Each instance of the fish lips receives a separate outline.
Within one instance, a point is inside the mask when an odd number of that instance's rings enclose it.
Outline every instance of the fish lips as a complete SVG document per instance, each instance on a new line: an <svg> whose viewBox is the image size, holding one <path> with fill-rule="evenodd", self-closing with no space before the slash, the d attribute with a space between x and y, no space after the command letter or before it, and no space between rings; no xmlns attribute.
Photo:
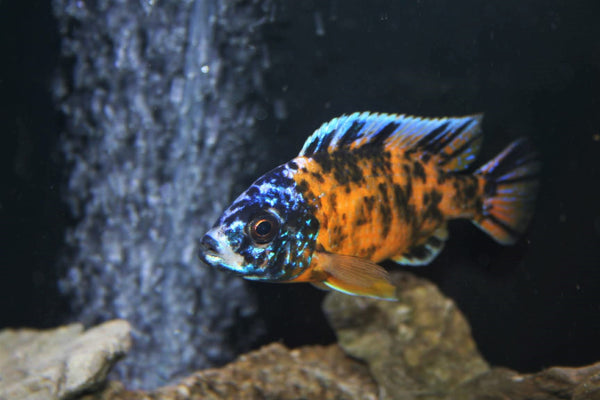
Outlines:
<svg viewBox="0 0 600 400"><path fill-rule="evenodd" d="M199 258L208 265L242 276L246 273L244 266L243 257L235 253L227 246L222 245L218 239L218 234L215 234L212 230L204 235L199 244Z"/></svg>

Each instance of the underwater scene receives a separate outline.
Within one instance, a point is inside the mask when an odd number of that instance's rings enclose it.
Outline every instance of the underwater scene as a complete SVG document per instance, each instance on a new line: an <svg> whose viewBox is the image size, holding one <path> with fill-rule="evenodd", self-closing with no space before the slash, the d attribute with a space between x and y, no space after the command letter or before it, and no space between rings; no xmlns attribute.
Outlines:
<svg viewBox="0 0 600 400"><path fill-rule="evenodd" d="M0 80L3 177L0 211L3 242L0 287L0 399L395 399L409 400L600 399L600 27L600 1L348 0L30 0L0 3L2 58Z"/></svg>

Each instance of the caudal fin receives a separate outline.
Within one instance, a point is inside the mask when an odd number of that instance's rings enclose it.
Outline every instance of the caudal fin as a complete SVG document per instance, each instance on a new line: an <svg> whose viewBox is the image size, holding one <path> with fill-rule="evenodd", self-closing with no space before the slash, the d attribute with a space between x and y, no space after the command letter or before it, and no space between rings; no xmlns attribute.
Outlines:
<svg viewBox="0 0 600 400"><path fill-rule="evenodd" d="M513 142L501 153L495 158L477 170L475 174L484 178L484 195L482 211L472 221L501 244L513 244L524 231L532 217L534 205L539 185L539 175L541 167L537 152L534 150L530 141L522 138Z"/></svg>

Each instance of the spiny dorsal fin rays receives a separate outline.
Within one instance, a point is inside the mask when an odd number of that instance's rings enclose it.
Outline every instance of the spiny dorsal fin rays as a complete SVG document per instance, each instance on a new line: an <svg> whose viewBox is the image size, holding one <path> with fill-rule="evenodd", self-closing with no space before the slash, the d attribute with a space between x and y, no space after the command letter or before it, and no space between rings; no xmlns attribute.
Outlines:
<svg viewBox="0 0 600 400"><path fill-rule="evenodd" d="M353 150L366 146L380 146L390 149L399 148L419 150L436 158L440 166L447 171L461 170L468 167L475 158L481 144L481 124L482 114L462 117L454 117L435 119L431 119L395 114L381 114L365 112L357 113L345 115L335 118L324 124L307 139L299 155L308 157L321 152L331 152L342 149Z"/></svg>

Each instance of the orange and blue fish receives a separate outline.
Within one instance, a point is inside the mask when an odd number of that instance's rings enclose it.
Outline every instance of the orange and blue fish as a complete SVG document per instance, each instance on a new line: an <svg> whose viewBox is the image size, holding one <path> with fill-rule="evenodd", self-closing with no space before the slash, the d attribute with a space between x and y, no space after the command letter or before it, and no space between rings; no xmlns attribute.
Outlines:
<svg viewBox="0 0 600 400"><path fill-rule="evenodd" d="M450 219L467 218L501 244L513 244L524 231L530 219L539 182L540 162L529 141L525 139L517 139L495 158L471 173L464 172L473 163L482 142L481 115L431 119L402 115L363 112L340 116L324 124L309 137L297 157L260 177L228 207L200 242L200 256L207 264L234 272L248 279L275 282L310 282L317 286L350 294L391 300L396 298L395 288L390 281L386 270L376 263L389 259L401 264L415 266L428 264L441 252L448 237L447 224Z"/></svg>

